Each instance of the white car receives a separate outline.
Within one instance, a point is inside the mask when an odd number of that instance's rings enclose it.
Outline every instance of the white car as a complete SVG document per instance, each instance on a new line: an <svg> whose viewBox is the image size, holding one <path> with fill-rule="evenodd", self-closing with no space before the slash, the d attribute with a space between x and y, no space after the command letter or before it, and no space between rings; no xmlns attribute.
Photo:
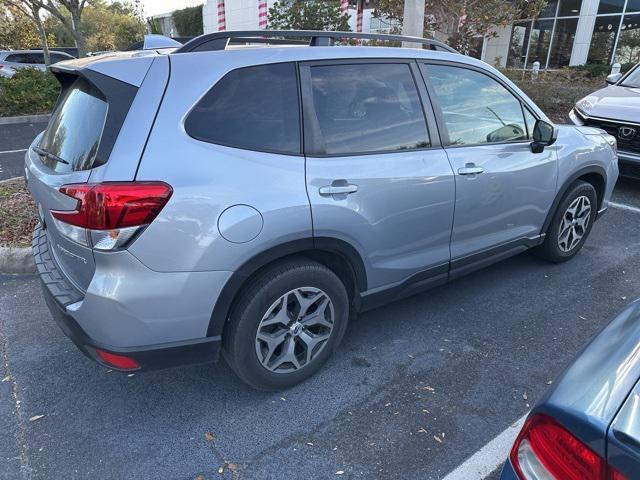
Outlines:
<svg viewBox="0 0 640 480"><path fill-rule="evenodd" d="M0 76L8 77L12 77L18 69L25 68L35 68L44 71L46 70L46 65L44 59L44 54L42 50L12 50L8 51L0 51ZM51 64L56 63L61 61L74 59L74 57L64 52L54 51L50 51Z"/></svg>
<svg viewBox="0 0 640 480"><path fill-rule="evenodd" d="M608 86L589 95L577 102L569 115L574 124L600 128L617 138L619 159L621 163L637 167L640 166L640 63L625 75L619 74L612 74L607 77Z"/></svg>

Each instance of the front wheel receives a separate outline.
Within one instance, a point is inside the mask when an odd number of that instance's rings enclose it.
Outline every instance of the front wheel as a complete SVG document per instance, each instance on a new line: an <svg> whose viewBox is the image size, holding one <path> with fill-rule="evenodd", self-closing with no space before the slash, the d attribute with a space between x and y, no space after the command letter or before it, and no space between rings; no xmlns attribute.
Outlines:
<svg viewBox="0 0 640 480"><path fill-rule="evenodd" d="M334 351L342 337L347 326L349 307L348 295L342 282L330 269L318 263L304 259L293 259L275 266L262 273L243 291L224 333L223 352L229 364L241 379L255 388L263 390L277 390L292 386L308 378L320 369Z"/></svg>
<svg viewBox="0 0 640 480"><path fill-rule="evenodd" d="M559 204L547 232L544 243L535 250L538 256L555 263L567 261L577 254L584 244L590 232L597 213L597 193L592 185L583 181L576 181L569 189Z"/></svg>

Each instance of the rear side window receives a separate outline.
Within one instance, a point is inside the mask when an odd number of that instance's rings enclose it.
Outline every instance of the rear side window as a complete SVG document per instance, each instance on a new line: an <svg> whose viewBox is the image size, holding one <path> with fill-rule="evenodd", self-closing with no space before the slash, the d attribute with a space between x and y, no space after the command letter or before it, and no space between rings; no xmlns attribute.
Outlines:
<svg viewBox="0 0 640 480"><path fill-rule="evenodd" d="M431 145L420 98L409 65L388 63L374 64L359 63L360 64L311 66L311 83L314 107L321 136L319 143L326 154L333 155L384 152L425 148Z"/></svg>
<svg viewBox="0 0 640 480"><path fill-rule="evenodd" d="M11 54L13 55L8 55L5 60L6 62L19 63L26 63L26 55L20 54Z"/></svg>
<svg viewBox="0 0 640 480"><path fill-rule="evenodd" d="M296 68L294 63L282 63L242 68L229 72L205 95L188 116L185 123L186 132L192 137L202 141L244 149L287 154L301 154L300 117Z"/></svg>
<svg viewBox="0 0 640 480"><path fill-rule="evenodd" d="M454 145L469 145L491 143L498 143L527 140L528 134L521 103L511 92L498 82L487 75L470 69L440 65L426 65L427 76L432 84L443 114L445 123L448 130L450 143Z"/></svg>
<svg viewBox="0 0 640 480"><path fill-rule="evenodd" d="M44 156L42 161L55 171L84 170L92 168L102 134L107 113L107 104L100 92L83 79L78 78L62 95L39 145L43 149L67 161L68 165L48 159Z"/></svg>

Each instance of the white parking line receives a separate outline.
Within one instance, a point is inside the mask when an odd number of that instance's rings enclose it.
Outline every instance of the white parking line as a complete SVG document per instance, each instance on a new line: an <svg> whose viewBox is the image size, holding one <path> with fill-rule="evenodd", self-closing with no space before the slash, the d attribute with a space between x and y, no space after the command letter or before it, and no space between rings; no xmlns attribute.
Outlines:
<svg viewBox="0 0 640 480"><path fill-rule="evenodd" d="M4 151L0 151L0 154L20 153L25 152L29 149L19 149L17 150L12 150Z"/></svg>
<svg viewBox="0 0 640 480"><path fill-rule="evenodd" d="M447 475L443 480L481 480L485 478L499 467L507 458L511 448L527 417L528 413L522 417L479 450L463 463Z"/></svg>
<svg viewBox="0 0 640 480"><path fill-rule="evenodd" d="M619 209L633 212L638 213L640 213L640 208L624 204L609 201L609 206Z"/></svg>

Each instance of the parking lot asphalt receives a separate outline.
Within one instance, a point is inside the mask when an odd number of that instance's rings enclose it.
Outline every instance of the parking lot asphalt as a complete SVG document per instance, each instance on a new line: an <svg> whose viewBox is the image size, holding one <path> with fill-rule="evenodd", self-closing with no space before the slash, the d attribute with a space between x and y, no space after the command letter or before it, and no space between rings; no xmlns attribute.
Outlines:
<svg viewBox="0 0 640 480"><path fill-rule="evenodd" d="M25 123L5 125L0 126L0 180L23 175L24 156L25 150L37 135L46 128L46 122L37 122L33 123Z"/></svg>
<svg viewBox="0 0 640 480"><path fill-rule="evenodd" d="M323 370L311 380L283 393L258 393L242 384L224 363L128 375L108 371L85 358L61 332L48 313L36 277L0 277L0 344L3 362L0 387L0 479L83 478L189 479L202 478L283 479L296 478L440 479L528 411L577 352L628 303L640 295L640 213L613 207L595 226L583 250L570 262L554 266L525 253L426 293L368 312L351 322L342 345ZM640 207L640 182L621 181L614 201Z"/></svg>

